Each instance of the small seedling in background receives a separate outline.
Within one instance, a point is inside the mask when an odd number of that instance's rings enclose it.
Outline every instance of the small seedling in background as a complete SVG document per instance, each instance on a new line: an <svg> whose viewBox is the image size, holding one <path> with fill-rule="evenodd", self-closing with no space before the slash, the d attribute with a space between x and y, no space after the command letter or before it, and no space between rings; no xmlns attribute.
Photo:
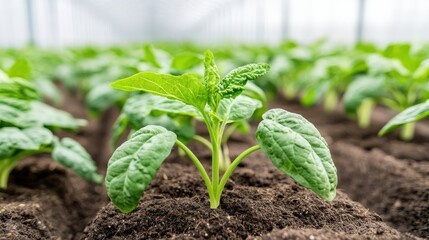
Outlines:
<svg viewBox="0 0 429 240"><path fill-rule="evenodd" d="M22 78L30 75L25 71L30 71L29 65L17 60L17 63L12 66L7 73L0 71L0 188L3 189L7 188L9 176L11 172L19 161L28 156L39 153L51 153L53 159L68 168L72 170L85 179L99 183L102 181L102 177L98 175L96 167L90 156L79 143L70 138L59 139L53 135L52 130L60 129L67 130L75 130L86 124L86 120L76 119L67 113L49 106L38 100L40 97L31 81Z"/></svg>

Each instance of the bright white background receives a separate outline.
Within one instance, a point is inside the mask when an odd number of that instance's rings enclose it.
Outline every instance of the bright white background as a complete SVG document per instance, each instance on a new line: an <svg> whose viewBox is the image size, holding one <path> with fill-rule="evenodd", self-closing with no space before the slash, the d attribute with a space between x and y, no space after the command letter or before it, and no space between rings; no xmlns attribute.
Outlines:
<svg viewBox="0 0 429 240"><path fill-rule="evenodd" d="M9 46L21 46L31 41L40 46L60 46L78 44L103 44L158 40L167 41L181 41L185 40L208 43L236 42L276 44L283 39L292 39L304 42L310 42L325 37L335 42L354 43L358 38L359 0L204 0L29 0L0 0L0 47ZM429 0L364 0L362 28L362 39L382 44L395 41L429 41Z"/></svg>

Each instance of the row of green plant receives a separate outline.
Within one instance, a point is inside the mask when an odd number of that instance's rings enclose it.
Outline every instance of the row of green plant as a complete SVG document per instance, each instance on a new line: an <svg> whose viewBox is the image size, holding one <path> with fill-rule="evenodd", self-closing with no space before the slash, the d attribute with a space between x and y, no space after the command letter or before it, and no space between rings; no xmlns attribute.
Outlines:
<svg viewBox="0 0 429 240"><path fill-rule="evenodd" d="M277 47L259 46L224 46L215 51L217 60L215 65L213 54L209 51L202 55L201 47L190 44L163 44L156 48L151 45L132 45L125 47L95 48L89 47L50 51L30 48L25 50L26 56L21 54L23 50L6 50L0 64L5 70L5 105L10 106L19 101L28 105L21 117L7 112L5 130L31 131L30 136L37 136L36 129L26 129L30 127L43 128L45 132L56 129L76 129L80 126L69 127L62 125L76 120L69 115L40 102L40 94L59 102L61 98L52 81L58 80L70 90L82 93L89 110L97 115L114 104L122 110L114 126L112 142L114 146L127 129L132 128L128 138L115 152L110 160L106 180L106 186L113 203L125 212L134 210L143 192L174 145L178 146L180 153L189 157L197 167L207 187L212 209L218 207L224 186L237 165L252 152L262 149L276 167L326 200L331 200L335 197L336 171L331 160L327 144L313 125L300 116L280 109L267 111L267 97L273 97L280 93L289 99L298 99L305 106L311 106L322 102L326 111L333 111L341 102L348 116L357 119L360 127L367 127L370 123L371 112L378 103L401 113L394 118L380 131L380 136L402 126L402 139L409 139L413 136L414 122L429 116L429 73L428 48L407 44L393 44L381 49L369 44L359 44L354 47L332 46L323 41L308 45L299 45L293 42L286 42ZM69 139L58 140L51 132L52 140L41 142L42 137L27 149L18 147L16 141L6 146L3 176L7 176L18 160L27 155L37 152L52 152L54 159L71 168L87 179L97 182L101 180L88 154L75 142ZM257 145L250 148L231 161L227 143L231 135L236 131L246 135L249 131L248 121L251 117L255 120L263 119L256 133ZM186 145L191 141L197 141L206 146L212 153L212 168L211 179L195 154ZM195 122L202 122L207 128L209 140L195 133ZM19 121L35 118L34 124L19 125ZM38 69L34 74L30 74L28 61ZM61 143L64 151L68 149L72 152L60 155ZM31 91L20 86L23 82L27 83ZM37 118L35 112L47 112ZM267 62L263 64L248 63L253 61ZM14 101L8 98L16 91ZM6 132L4 136L7 142L10 134ZM31 98L26 97L27 92L34 94ZM23 55L28 60L19 59ZM42 105L39 109L32 105ZM248 81L258 78L254 83Z"/></svg>
<svg viewBox="0 0 429 240"><path fill-rule="evenodd" d="M15 167L19 161L28 156L40 153L50 153L53 159L68 168L72 170L85 179L98 183L102 183L102 177L97 174L97 169L90 156L78 142L70 138L59 138L54 135L54 131L61 130L76 130L80 127L86 124L85 120L73 118L70 114L52 107L42 102L40 93L33 82L27 79L31 76L31 68L26 60L19 59L3 71L0 69L0 189L6 189L10 173Z"/></svg>
<svg viewBox="0 0 429 240"><path fill-rule="evenodd" d="M271 98L281 94L288 99L298 99L303 106L311 106L321 103L328 112L341 106L349 117L356 120L362 128L369 127L372 112L376 105L382 105L399 113L410 107L425 102L429 97L429 46L425 44L396 43L381 47L366 43L349 46L334 44L322 40L305 46L289 40L277 46L224 45L213 48L217 58L219 71L224 74L236 67L256 61L269 63L272 71L255 83ZM18 57L30 60L34 68L33 80L42 94L56 101L60 101L60 96L52 83L52 79L60 80L70 90L77 89L83 93L88 107L93 113L98 114L114 104L122 108L130 95L110 88L109 84L115 80L143 71L152 71L177 75L190 71L202 74L204 70L203 65L203 47L193 44L159 44L155 47L149 44L135 44L121 47L84 47L50 51L34 48L3 50L4 56L0 65L12 61ZM415 117L395 125L401 128L401 136L405 141L413 138ZM386 127L379 135L385 134L393 128Z"/></svg>
<svg viewBox="0 0 429 240"><path fill-rule="evenodd" d="M212 208L217 208L224 188L233 171L246 156L260 149L270 158L275 166L329 202L335 197L337 177L327 144L315 127L301 116L281 109L266 110L267 102L264 92L250 81L265 75L269 69L269 65L264 63L250 64L234 69L222 78L211 52L206 51L203 62L203 75L192 69L202 62L200 56L193 53L179 54L172 58L166 53L147 45L143 48L145 62L151 62L151 67L146 67L139 73L112 83L113 87L122 90L140 92L132 95L117 92L120 97L100 98L112 104L117 103L123 110L114 128L114 143L130 124L133 133L114 153L109 162L106 180L106 188L113 203L122 211L129 212L136 207L143 192L155 176L156 172L175 144L186 155L191 159L199 171L206 185ZM16 107L12 103L22 100L22 104L30 105L21 112L13 112L17 116L4 118L15 128L4 127L5 157L4 162L6 179L16 162L26 156L41 152L52 152L53 159L74 170L84 178L97 182L101 180L90 157L78 143L70 139L59 139L53 136L51 130L56 129L76 129L83 124L83 120L76 120L68 114L53 108L39 101L40 96L30 81L18 77L13 74L18 73L19 77L30 78L28 61L20 60L10 67L5 75L4 96L8 107ZM252 117L263 118L256 133L258 144L246 150L231 161L229 156L227 141L235 130L245 134L249 131L247 120ZM212 172L210 178L199 159L186 145L191 140L202 142L212 153ZM93 89L85 89L84 84L92 83L90 80L83 78L74 80L75 86L67 86L84 92L90 108L94 111L100 111L105 108L91 108L92 101L88 101ZM195 134L195 121L201 121L207 128L209 139ZM28 100L24 90L33 94ZM23 82L28 85L28 89L18 85ZM29 125L24 121L36 119ZM12 91L8 91L7 86L14 86ZM90 79L99 74L89 74ZM58 69L68 65L61 63ZM160 61L160 56L165 56L164 61ZM144 70L148 69L156 69L156 72ZM25 124L18 125L22 119ZM9 100L12 95L17 99ZM186 69L191 69L188 73L184 73ZM120 75L128 73L124 70ZM42 106L37 109L33 105Z"/></svg>

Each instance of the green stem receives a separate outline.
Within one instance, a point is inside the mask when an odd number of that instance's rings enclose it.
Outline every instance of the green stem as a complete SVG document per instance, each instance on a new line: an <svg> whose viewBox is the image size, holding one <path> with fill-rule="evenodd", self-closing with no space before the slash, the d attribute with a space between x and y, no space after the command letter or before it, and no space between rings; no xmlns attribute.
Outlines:
<svg viewBox="0 0 429 240"><path fill-rule="evenodd" d="M333 112L335 109L337 105L338 101L338 97L336 92L332 90L330 90L327 92L327 96L326 94L324 102L324 107L325 111L329 112Z"/></svg>
<svg viewBox="0 0 429 240"><path fill-rule="evenodd" d="M220 203L220 199L222 194L222 192L230 176L235 169L241 162L243 159L252 153L262 148L258 145L256 145L252 147L243 152L235 159L227 170L222 177L222 178L219 185L218 191L216 195L217 202Z"/></svg>
<svg viewBox="0 0 429 240"><path fill-rule="evenodd" d="M213 195L214 193L214 198L210 200L210 207L213 208L217 208L218 204L220 203L216 201L217 190L219 182L219 153L220 147L218 142L219 138L218 134L219 124L218 122L212 122L205 112L201 112L205 123L209 132L212 148L212 180L211 184L212 188L211 187Z"/></svg>
<svg viewBox="0 0 429 240"><path fill-rule="evenodd" d="M220 160L220 166L219 164L220 171L225 172L231 164L231 162L229 154L229 149L227 144L225 143L226 144L222 144Z"/></svg>
<svg viewBox="0 0 429 240"><path fill-rule="evenodd" d="M372 111L375 106L376 105L374 100L370 99L365 99L358 108L357 111L358 123L359 127L363 128L367 128L370 124L371 116Z"/></svg>
<svg viewBox="0 0 429 240"><path fill-rule="evenodd" d="M228 129L227 129L223 135L222 142L222 144L225 144L231 136L236 130L238 126L237 123L233 123L235 124L230 125Z"/></svg>
<svg viewBox="0 0 429 240"><path fill-rule="evenodd" d="M18 161L13 159L2 159L4 160L0 160L0 189L6 189L8 184L8 179L11 172L14 168L16 165Z"/></svg>
<svg viewBox="0 0 429 240"><path fill-rule="evenodd" d="M212 151L212 146L210 142L211 141L209 141L203 137L198 135L196 135L192 138L195 140L201 143L205 146Z"/></svg>
<svg viewBox="0 0 429 240"><path fill-rule="evenodd" d="M178 140L176 140L176 145L186 153L192 161L199 171L204 181L208 191L210 199L210 202L215 201L215 192L213 192L213 188L211 182L210 183L210 178L207 173L203 166L199 160L185 144Z"/></svg>
<svg viewBox="0 0 429 240"><path fill-rule="evenodd" d="M407 141L411 140L414 136L415 124L415 122L409 122L411 123L407 123L402 126L401 132L400 136L402 140Z"/></svg>

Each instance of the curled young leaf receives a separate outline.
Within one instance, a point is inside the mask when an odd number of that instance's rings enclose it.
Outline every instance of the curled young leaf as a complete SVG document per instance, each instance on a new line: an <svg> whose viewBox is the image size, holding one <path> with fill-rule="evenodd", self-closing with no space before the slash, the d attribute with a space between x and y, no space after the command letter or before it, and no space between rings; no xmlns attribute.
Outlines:
<svg viewBox="0 0 429 240"><path fill-rule="evenodd" d="M331 158L327 143L314 126L300 115L288 112L281 109L271 109L263 115L264 120L260 123L256 132L256 137L259 144L264 152L278 169L290 176L297 182L303 186L310 189L322 198L327 201L333 200L336 194L337 178L336 169Z"/></svg>
<svg viewBox="0 0 429 240"><path fill-rule="evenodd" d="M114 205L118 207L123 212L130 212L136 208L143 193L146 188L154 178L160 166L170 153L176 141L176 135L162 127L151 125L143 128L134 133L131 138L121 145L113 154L109 161L106 178L106 186L107 192Z"/></svg>
<svg viewBox="0 0 429 240"><path fill-rule="evenodd" d="M220 81L220 77L219 72L215 63L213 53L209 50L208 49L205 53L204 64L204 82L207 94L208 99L207 100L208 104L213 111L216 111L221 97L218 92L218 86Z"/></svg>
<svg viewBox="0 0 429 240"><path fill-rule="evenodd" d="M101 183L102 177L97 173L97 169L90 155L86 151L79 143L74 140L70 138L63 138L60 142L58 139L55 143L54 149L52 153L52 158L64 166L72 170L84 179L98 183Z"/></svg>
<svg viewBox="0 0 429 240"><path fill-rule="evenodd" d="M266 74L270 68L269 64L263 63L256 63L252 64L249 64L235 69L228 73L220 82L218 86L218 92L222 98L234 98L241 94L244 89L244 87L249 80L254 80Z"/></svg>
<svg viewBox="0 0 429 240"><path fill-rule="evenodd" d="M401 112L393 118L382 128L378 134L380 136L382 136L390 132L391 132L405 124L413 122L420 120L429 116L429 100L428 100L424 102L410 107Z"/></svg>

